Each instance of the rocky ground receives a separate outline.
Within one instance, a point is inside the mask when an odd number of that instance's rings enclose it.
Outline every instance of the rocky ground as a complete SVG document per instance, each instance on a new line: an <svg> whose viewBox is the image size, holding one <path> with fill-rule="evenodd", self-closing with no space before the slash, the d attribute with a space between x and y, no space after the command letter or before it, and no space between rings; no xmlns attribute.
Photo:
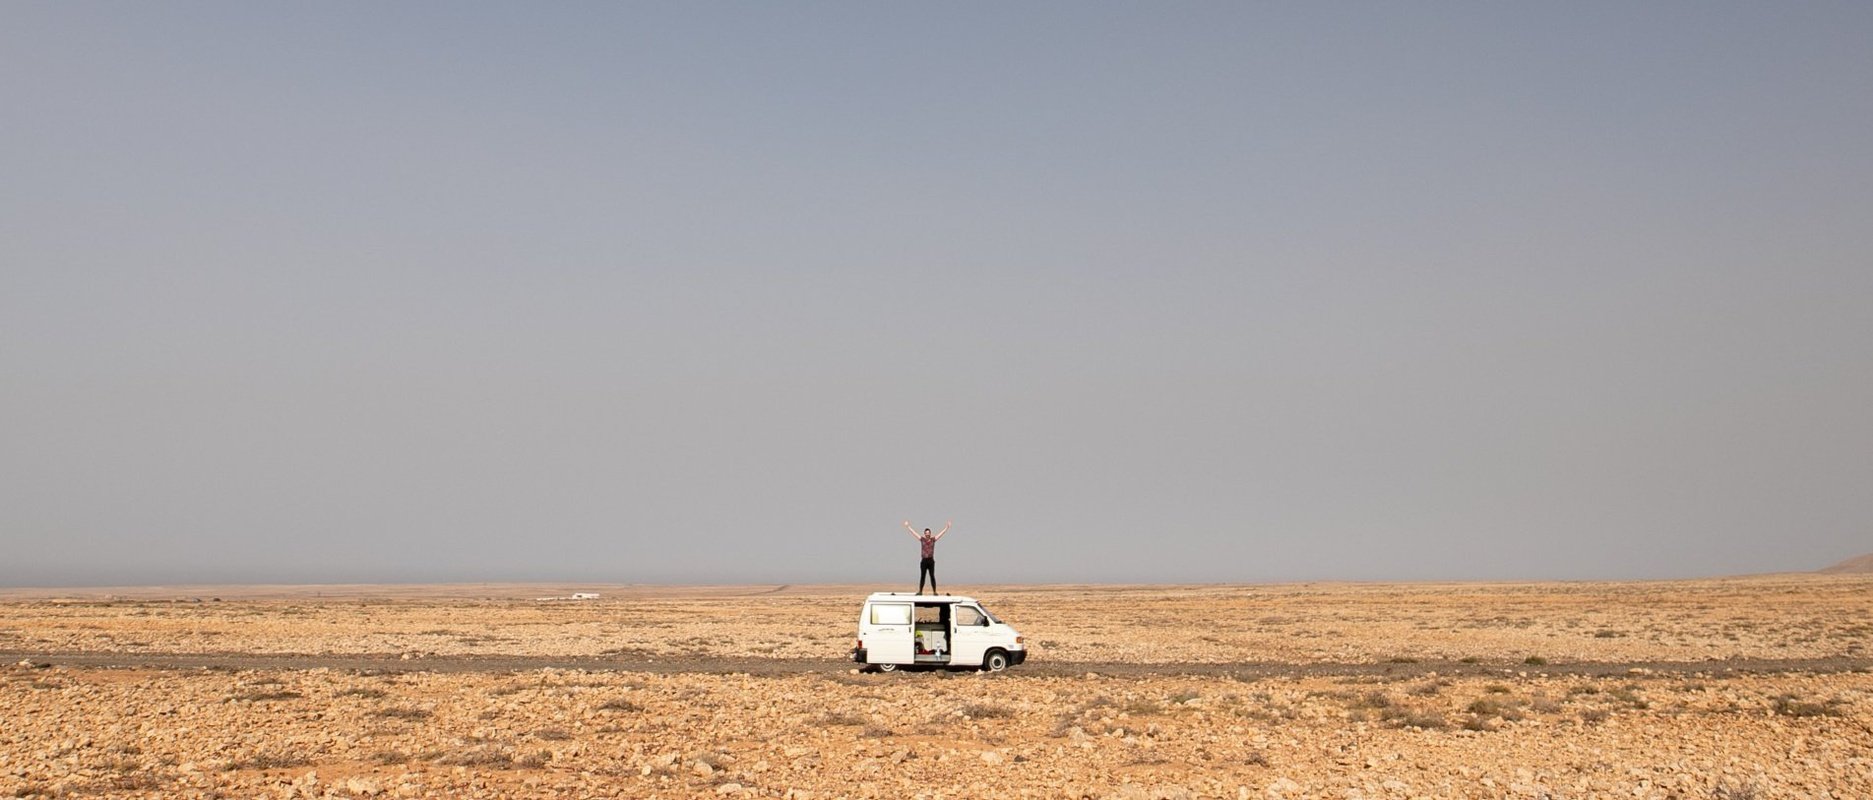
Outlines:
<svg viewBox="0 0 1873 800"><path fill-rule="evenodd" d="M1873 660L1866 659L1870 578L1624 584L986 589L973 592L1039 644L1032 664L993 676L961 671L857 675L837 660L849 646L857 603L848 591L614 599L585 604L492 600L158 602L33 600L0 604L0 649L45 653L0 670L0 797L796 797L1713 798L1873 798ZM795 659L809 668L756 674L547 669L426 672L422 653L592 654L624 648L672 657ZM397 653L398 669L163 669L60 665L57 653L85 651L105 659L118 650L152 654L188 652ZM1826 669L1748 671L1738 659L1826 659ZM1178 670L1231 658L1275 663L1251 674ZM1312 666L1365 661L1371 668L1332 675ZM1623 664L1659 660L1706 663L1661 670ZM1094 664L1148 666L1099 673ZM1422 657L1464 668L1451 675Z"/></svg>
<svg viewBox="0 0 1873 800"><path fill-rule="evenodd" d="M960 587L1019 628L1048 660L1058 662L1183 663L1514 660L1535 656L1553 661L1698 661L1741 658L1794 659L1873 656L1873 575L1784 577L1678 582L1494 584L1307 584L1276 586L1100 587ZM622 589L590 602L424 596L393 599L365 597L178 602L179 598L112 599L84 594L0 603L0 652L103 652L351 653L597 657L606 654L821 659L849 650L863 591L840 586L781 589Z"/></svg>

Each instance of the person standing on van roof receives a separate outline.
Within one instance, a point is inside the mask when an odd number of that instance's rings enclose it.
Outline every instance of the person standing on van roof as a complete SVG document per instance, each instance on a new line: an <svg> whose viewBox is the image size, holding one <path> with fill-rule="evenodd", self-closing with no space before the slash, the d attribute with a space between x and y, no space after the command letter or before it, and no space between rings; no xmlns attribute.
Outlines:
<svg viewBox="0 0 1873 800"><path fill-rule="evenodd" d="M922 595L924 580L927 575L933 595L938 593L934 570L934 550L936 542L953 526L953 521L947 522L943 530L932 534L931 529L925 528L920 535L909 521L905 520L902 525L921 543L921 555L919 585L917 593Z"/></svg>

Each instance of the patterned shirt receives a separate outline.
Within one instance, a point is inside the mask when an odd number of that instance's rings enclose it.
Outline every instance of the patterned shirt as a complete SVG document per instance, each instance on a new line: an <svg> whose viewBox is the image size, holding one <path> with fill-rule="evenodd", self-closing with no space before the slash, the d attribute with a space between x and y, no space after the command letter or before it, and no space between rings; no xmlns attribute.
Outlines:
<svg viewBox="0 0 1873 800"><path fill-rule="evenodd" d="M922 558L934 558L934 549L937 538L935 535L925 533L918 536L920 542Z"/></svg>

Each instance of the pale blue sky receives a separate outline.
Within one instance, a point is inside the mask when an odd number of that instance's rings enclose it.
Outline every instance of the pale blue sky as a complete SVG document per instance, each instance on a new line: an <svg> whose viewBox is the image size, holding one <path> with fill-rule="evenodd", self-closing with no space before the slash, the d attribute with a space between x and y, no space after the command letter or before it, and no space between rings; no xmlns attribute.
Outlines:
<svg viewBox="0 0 1873 800"><path fill-rule="evenodd" d="M1273 4L155 4L53 2L0 5L0 584L185 581L564 580L800 583L913 579L916 549L897 523L958 524L938 550L945 582L1664 577L1811 569L1873 547L1873 5L1863 3Z"/></svg>

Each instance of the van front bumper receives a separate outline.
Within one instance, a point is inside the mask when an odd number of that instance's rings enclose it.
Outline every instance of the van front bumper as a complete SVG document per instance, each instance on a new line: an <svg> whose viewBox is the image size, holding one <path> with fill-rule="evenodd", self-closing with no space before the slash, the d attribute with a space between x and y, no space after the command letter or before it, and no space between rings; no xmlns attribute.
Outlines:
<svg viewBox="0 0 1873 800"><path fill-rule="evenodd" d="M853 661L857 663L866 663L867 657L867 650L864 648L855 648L853 652Z"/></svg>
<svg viewBox="0 0 1873 800"><path fill-rule="evenodd" d="M1010 666L1023 664L1027 656L1027 651L1024 649L1018 650L1008 651L1008 655Z"/></svg>

